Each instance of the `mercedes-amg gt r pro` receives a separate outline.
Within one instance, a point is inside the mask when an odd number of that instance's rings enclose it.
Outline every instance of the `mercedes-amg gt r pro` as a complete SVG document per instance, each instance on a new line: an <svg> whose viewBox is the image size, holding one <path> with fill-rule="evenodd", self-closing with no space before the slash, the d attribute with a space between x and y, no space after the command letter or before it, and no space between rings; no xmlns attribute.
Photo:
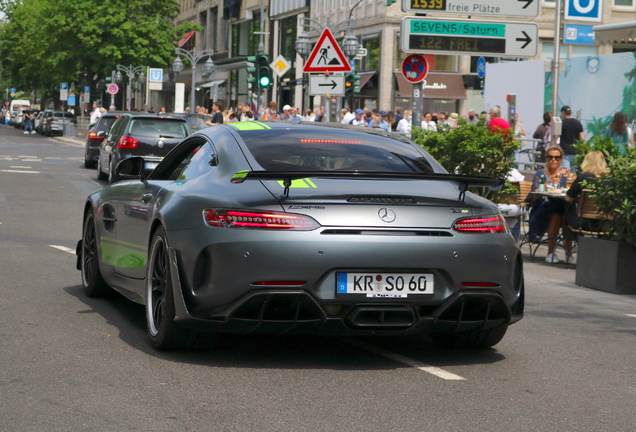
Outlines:
<svg viewBox="0 0 636 432"><path fill-rule="evenodd" d="M83 234L77 248L77 264L87 296L105 296L111 288L146 307L148 333L153 346L160 349L183 348L201 332L322 333L338 335L399 335L427 333L439 344L455 347L489 347L501 341L509 325L522 318L525 303L521 253L496 205L466 190L471 186L499 188L504 180L450 174L416 144L398 135L361 127L317 123L239 122L209 127L181 141L146 178L142 156L122 160L115 169L120 181L90 194L83 210Z"/></svg>

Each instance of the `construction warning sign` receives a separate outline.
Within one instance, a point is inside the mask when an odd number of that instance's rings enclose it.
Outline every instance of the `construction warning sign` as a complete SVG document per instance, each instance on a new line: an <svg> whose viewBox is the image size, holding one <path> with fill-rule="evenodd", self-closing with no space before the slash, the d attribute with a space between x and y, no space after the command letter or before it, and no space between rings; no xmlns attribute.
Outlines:
<svg viewBox="0 0 636 432"><path fill-rule="evenodd" d="M303 73L318 72L347 72L351 71L351 67L342 51L330 30L327 27L322 33L320 37L303 68Z"/></svg>

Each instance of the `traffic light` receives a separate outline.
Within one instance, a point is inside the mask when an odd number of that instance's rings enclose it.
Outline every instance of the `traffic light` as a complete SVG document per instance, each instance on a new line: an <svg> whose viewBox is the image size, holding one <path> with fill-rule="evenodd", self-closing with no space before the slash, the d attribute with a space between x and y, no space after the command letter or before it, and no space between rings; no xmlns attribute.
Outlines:
<svg viewBox="0 0 636 432"><path fill-rule="evenodd" d="M269 56L265 53L259 53L255 55L247 57L248 67L246 68L248 75L247 82L253 84L255 83L264 89L268 88L272 82L272 73L269 64Z"/></svg>
<svg viewBox="0 0 636 432"><path fill-rule="evenodd" d="M345 97L351 97L355 95L360 93L360 89L356 88L360 85L360 81L361 76L356 74L353 72L349 72L345 74Z"/></svg>

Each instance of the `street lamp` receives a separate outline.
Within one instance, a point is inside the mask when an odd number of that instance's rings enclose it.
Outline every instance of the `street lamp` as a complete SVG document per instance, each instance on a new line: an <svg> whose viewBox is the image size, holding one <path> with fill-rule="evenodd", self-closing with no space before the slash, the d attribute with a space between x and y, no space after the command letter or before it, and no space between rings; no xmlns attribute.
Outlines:
<svg viewBox="0 0 636 432"><path fill-rule="evenodd" d="M344 53L348 58L350 60L357 55L360 45L356 36L349 32L343 40L343 49Z"/></svg>
<svg viewBox="0 0 636 432"><path fill-rule="evenodd" d="M202 76L210 76L214 71L215 65L211 58L214 53L214 49L207 49L199 52L197 49L187 50L180 48L176 48L175 53L176 52L177 56L172 65L172 69L178 74L184 69L184 64L180 57L182 55L190 60L192 71L191 96L190 100L191 112L193 112L195 104L196 78L196 65L198 61L207 56L208 58L202 69Z"/></svg>
<svg viewBox="0 0 636 432"><path fill-rule="evenodd" d="M121 72L122 70L128 76L129 80L129 84L127 90L127 109L131 110L132 82L134 78L137 73L143 73L143 70L145 70L145 66L132 67L132 65L126 66L121 65L117 65L116 68L118 72L115 77L116 80L119 84L123 79ZM144 77L145 80L145 74Z"/></svg>

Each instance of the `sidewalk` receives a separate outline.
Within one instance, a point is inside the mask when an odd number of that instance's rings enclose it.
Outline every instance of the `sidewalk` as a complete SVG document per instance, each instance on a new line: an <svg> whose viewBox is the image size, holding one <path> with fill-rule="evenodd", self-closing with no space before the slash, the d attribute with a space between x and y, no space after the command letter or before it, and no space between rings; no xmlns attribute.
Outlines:
<svg viewBox="0 0 636 432"><path fill-rule="evenodd" d="M76 137L53 136L52 138L58 141L70 144L85 147L86 137L88 133L87 129L83 128L76 128Z"/></svg>

